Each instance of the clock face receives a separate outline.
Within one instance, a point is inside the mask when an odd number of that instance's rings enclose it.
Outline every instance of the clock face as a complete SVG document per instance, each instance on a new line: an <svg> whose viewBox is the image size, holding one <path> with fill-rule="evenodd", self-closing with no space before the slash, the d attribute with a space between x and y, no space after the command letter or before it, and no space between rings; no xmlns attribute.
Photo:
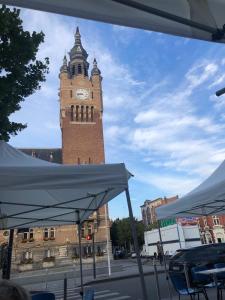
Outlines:
<svg viewBox="0 0 225 300"><path fill-rule="evenodd" d="M89 98L89 90L80 88L80 89L75 90L75 96L77 99L84 100L88 98Z"/></svg>

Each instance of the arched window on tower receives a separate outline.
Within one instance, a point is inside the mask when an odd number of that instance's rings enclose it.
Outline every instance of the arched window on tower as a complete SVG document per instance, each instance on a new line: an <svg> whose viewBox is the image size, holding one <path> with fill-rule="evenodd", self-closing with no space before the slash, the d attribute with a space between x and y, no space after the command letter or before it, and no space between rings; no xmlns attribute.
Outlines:
<svg viewBox="0 0 225 300"><path fill-rule="evenodd" d="M85 121L84 120L84 108L85 107L81 106L81 122Z"/></svg>
<svg viewBox="0 0 225 300"><path fill-rule="evenodd" d="M89 119L88 116L88 112L89 108L90 107L86 106L86 121L87 123Z"/></svg>
<svg viewBox="0 0 225 300"><path fill-rule="evenodd" d="M94 120L94 107L92 105L91 110L91 122L95 121Z"/></svg>
<svg viewBox="0 0 225 300"><path fill-rule="evenodd" d="M74 121L74 106L72 104L71 109L71 121Z"/></svg>
<svg viewBox="0 0 225 300"><path fill-rule="evenodd" d="M79 106L77 104L76 109L76 121L80 120L79 119Z"/></svg>
<svg viewBox="0 0 225 300"><path fill-rule="evenodd" d="M82 74L82 67L79 63L78 66L78 74Z"/></svg>

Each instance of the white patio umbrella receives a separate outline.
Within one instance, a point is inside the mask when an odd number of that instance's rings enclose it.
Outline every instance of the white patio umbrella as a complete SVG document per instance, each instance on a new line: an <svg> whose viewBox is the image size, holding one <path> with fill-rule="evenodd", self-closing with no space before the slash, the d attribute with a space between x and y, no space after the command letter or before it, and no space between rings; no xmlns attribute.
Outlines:
<svg viewBox="0 0 225 300"><path fill-rule="evenodd" d="M0 3L62 14L77 17L126 26L133 27L187 37L200 39L210 41L215 41L224 42L224 22L225 2L220 0L172 0L168 1L162 0L78 0L28 0L0 0Z"/></svg>
<svg viewBox="0 0 225 300"><path fill-rule="evenodd" d="M80 256L81 284L81 290L83 293L83 280L82 271L81 248L80 225L95 211L121 193L125 191L128 205L135 247L137 253L140 276L144 297L147 300L147 295L144 280L143 271L139 255L137 237L133 220L133 215L128 187L128 181L131 175L126 169L124 164L81 165L77 166L55 164L38 159L27 155L11 146L3 141L0 141L0 229L10 229L8 258L8 262L11 262L11 253L13 241L13 232L15 228L19 228L39 226L52 226L66 224L78 224ZM10 268L8 264L8 275L10 275Z"/></svg>
<svg viewBox="0 0 225 300"><path fill-rule="evenodd" d="M219 167L202 183L196 188L186 195L180 198L174 202L170 204L160 207L156 209L157 217L159 219L164 219L174 217L204 216L218 214L216 215L225 214L225 161L223 161Z"/></svg>

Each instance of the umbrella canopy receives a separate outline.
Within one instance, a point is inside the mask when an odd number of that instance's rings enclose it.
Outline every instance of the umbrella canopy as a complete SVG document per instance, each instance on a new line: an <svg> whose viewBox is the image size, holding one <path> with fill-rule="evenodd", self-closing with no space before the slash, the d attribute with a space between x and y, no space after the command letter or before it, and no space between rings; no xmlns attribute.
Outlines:
<svg viewBox="0 0 225 300"><path fill-rule="evenodd" d="M193 216L212 215L217 214L215 215L225 214L225 160L203 183L202 183L196 188L192 191L183 197L172 203L168 205L162 206L157 209L157 219L164 219L172 217Z"/></svg>
<svg viewBox="0 0 225 300"><path fill-rule="evenodd" d="M51 12L78 17L116 24L172 34L211 41L212 40L225 42L223 26L225 22L224 20L225 2L220 0L172 0L168 1L162 0L78 0L53 0L0 0L1 3Z"/></svg>
<svg viewBox="0 0 225 300"><path fill-rule="evenodd" d="M126 169L124 164L86 165L82 165L76 166L55 164L38 159L27 155L4 142L0 140L0 229L40 226L46 226L68 224L72 224L77 221L76 216L76 210L79 210L81 222L87 219L93 212L128 188L128 181L130 174Z"/></svg>

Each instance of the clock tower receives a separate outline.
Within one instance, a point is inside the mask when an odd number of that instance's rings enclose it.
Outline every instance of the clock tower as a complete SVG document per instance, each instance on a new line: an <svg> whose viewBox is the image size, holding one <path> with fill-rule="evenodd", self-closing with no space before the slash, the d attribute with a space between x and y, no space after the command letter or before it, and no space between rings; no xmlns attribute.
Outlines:
<svg viewBox="0 0 225 300"><path fill-rule="evenodd" d="M98 68L96 60L94 58L90 79L88 74L89 64L87 61L88 54L83 47L81 41L81 36L77 27L75 35L75 43L69 54L69 59L68 63L65 55L62 66L60 70L60 122L62 134L62 160L64 164L100 164L105 162L104 152L103 129L102 122L103 109L102 94L102 88L101 83L102 79L100 70Z"/></svg>
<svg viewBox="0 0 225 300"><path fill-rule="evenodd" d="M77 27L75 35L75 42L73 47L69 53L69 61L65 55L60 70L60 123L62 134L62 164L101 164L105 162L104 150L103 127L102 120L103 112L102 89L102 79L100 70L98 68L96 59L94 59L90 77L88 72L89 68L89 64L87 60L88 55L82 45L79 29ZM103 253L104 249L111 248L111 243L107 246L106 241L110 239L108 213L107 205L102 207L88 219L82 230L82 248L85 253L86 248L90 246L86 241L85 236L89 231L87 228L91 225L95 233L95 240L97 247L99 253ZM65 230L72 233L74 232L74 226L64 226ZM77 236L74 240L77 241Z"/></svg>

